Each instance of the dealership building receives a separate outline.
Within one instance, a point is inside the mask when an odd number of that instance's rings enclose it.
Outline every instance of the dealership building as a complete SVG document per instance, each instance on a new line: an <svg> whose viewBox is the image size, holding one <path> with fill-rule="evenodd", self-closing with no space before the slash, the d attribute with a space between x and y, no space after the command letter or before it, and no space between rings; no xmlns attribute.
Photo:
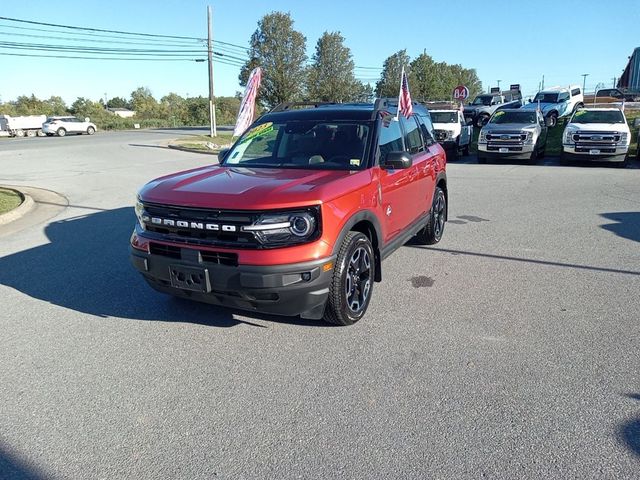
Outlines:
<svg viewBox="0 0 640 480"><path fill-rule="evenodd" d="M629 57L629 61L622 74L617 84L617 88L626 88L634 90L640 90L640 47L634 49L633 54Z"/></svg>

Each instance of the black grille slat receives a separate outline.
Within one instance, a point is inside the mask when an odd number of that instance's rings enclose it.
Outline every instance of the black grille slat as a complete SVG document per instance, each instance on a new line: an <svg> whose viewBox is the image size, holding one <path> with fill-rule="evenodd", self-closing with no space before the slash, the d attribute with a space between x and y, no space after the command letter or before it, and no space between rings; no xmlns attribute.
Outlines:
<svg viewBox="0 0 640 480"><path fill-rule="evenodd" d="M154 255L158 255L170 258L179 259L181 258L181 252L180 247L150 242L150 253Z"/></svg>
<svg viewBox="0 0 640 480"><path fill-rule="evenodd" d="M211 263L230 266L238 266L238 255L234 253L224 252L219 252L199 250L203 263Z"/></svg>

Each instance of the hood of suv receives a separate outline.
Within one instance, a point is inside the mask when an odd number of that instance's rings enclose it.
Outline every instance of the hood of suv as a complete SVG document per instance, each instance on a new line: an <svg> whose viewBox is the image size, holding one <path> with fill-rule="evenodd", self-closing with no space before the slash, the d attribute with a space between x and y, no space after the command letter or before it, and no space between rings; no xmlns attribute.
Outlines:
<svg viewBox="0 0 640 480"><path fill-rule="evenodd" d="M166 176L152 181L142 188L140 195L143 201L164 204L211 208L246 210L287 208L321 203L329 200L350 190L360 188L370 181L370 171L291 169L258 168L210 166Z"/></svg>

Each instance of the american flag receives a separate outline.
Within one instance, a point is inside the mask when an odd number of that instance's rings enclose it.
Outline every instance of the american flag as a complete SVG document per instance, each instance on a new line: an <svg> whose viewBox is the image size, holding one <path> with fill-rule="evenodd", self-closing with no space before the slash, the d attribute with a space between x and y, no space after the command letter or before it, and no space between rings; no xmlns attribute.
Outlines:
<svg viewBox="0 0 640 480"><path fill-rule="evenodd" d="M411 97L410 95L407 77L403 67L402 71L401 82L401 86L399 95L398 106L398 110L399 114L403 114L407 119L411 116L413 112Z"/></svg>

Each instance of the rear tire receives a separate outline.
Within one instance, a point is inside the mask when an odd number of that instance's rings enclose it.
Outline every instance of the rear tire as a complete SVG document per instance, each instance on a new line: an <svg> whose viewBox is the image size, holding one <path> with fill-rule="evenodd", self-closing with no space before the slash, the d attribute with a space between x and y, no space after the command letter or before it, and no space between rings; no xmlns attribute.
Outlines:
<svg viewBox="0 0 640 480"><path fill-rule="evenodd" d="M528 161L529 165L533 165L537 164L538 158L537 149L534 148L533 152L532 152L530 157Z"/></svg>
<svg viewBox="0 0 640 480"><path fill-rule="evenodd" d="M24 137L25 133L22 129L19 129L15 131L15 136L18 137Z"/></svg>
<svg viewBox="0 0 640 480"><path fill-rule="evenodd" d="M429 245L437 244L441 239L444 232L447 208L446 203L446 197L443 190L439 187L436 187L430 214L429 219L425 227L416 234L416 239L420 244Z"/></svg>
<svg viewBox="0 0 640 480"><path fill-rule="evenodd" d="M65 129L63 128L59 128L57 131L57 135L60 137L64 137L66 134L67 133Z"/></svg>
<svg viewBox="0 0 640 480"><path fill-rule="evenodd" d="M342 326L354 324L363 317L368 307L372 294L375 275L375 257L371 242L367 236L359 232L352 231L347 234L340 247L335 263L332 280L329 289L329 296L323 317L326 322Z"/></svg>

